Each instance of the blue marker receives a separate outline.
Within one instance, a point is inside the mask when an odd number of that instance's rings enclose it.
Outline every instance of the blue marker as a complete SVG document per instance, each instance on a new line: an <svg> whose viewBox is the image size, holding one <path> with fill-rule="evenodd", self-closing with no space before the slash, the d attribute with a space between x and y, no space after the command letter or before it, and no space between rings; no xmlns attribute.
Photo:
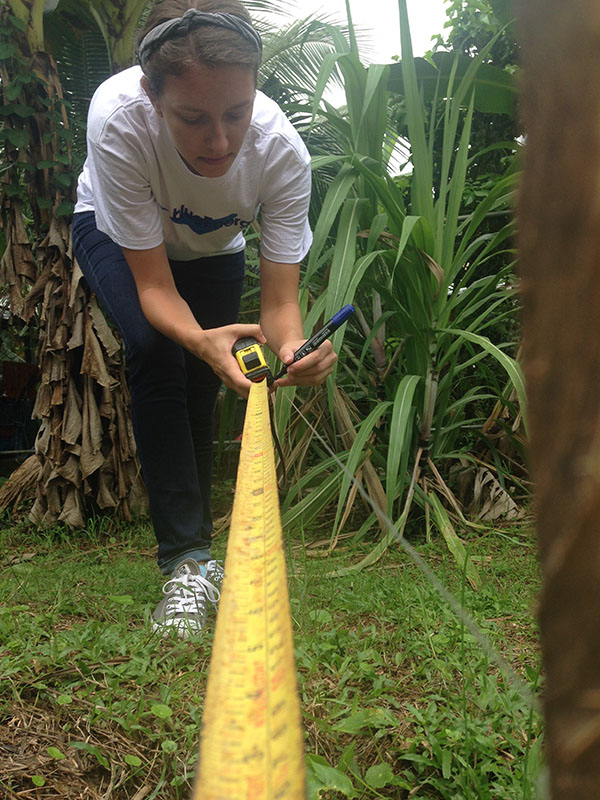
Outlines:
<svg viewBox="0 0 600 800"><path fill-rule="evenodd" d="M347 304L338 312L318 331L305 342L294 354L293 363L299 360L317 348L337 330L353 314L355 310L353 305ZM284 365L280 372L275 376L274 380L281 378L286 374L289 365Z"/></svg>

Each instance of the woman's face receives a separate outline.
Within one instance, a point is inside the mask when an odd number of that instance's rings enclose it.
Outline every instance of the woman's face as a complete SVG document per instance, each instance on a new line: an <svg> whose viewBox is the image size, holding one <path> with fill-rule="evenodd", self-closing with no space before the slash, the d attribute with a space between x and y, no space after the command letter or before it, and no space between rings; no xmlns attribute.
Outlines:
<svg viewBox="0 0 600 800"><path fill-rule="evenodd" d="M226 65L214 67L199 64L179 75L167 75L164 80L160 97L154 97L148 93L156 111L165 121L179 154L192 172L205 177L219 177L226 174L240 149L251 121L255 90L255 77L252 69L235 65Z"/></svg>

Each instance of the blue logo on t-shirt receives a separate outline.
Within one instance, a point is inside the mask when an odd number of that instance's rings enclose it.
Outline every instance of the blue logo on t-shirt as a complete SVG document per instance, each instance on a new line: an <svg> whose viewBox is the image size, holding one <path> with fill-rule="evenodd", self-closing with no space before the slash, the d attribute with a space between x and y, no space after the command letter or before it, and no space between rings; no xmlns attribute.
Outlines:
<svg viewBox="0 0 600 800"><path fill-rule="evenodd" d="M188 226L191 230L200 235L213 232L223 227L238 226L243 229L247 227L252 221L240 219L235 212L224 217L214 219L209 216L202 217L195 214L182 205L178 208L175 208L170 218L174 223Z"/></svg>

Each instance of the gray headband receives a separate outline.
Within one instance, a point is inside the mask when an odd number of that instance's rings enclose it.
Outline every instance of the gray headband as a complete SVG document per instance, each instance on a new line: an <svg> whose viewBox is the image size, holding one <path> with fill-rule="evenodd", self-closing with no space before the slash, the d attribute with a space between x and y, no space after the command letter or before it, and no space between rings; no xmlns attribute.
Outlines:
<svg viewBox="0 0 600 800"><path fill-rule="evenodd" d="M238 33L254 45L258 53L262 54L262 41L260 36L252 26L240 17L227 13L213 13L201 12L194 8L190 8L180 17L165 21L152 29L142 40L138 49L138 55L140 63L143 69L148 59L165 41L188 34L192 30L203 25L213 25L231 30Z"/></svg>

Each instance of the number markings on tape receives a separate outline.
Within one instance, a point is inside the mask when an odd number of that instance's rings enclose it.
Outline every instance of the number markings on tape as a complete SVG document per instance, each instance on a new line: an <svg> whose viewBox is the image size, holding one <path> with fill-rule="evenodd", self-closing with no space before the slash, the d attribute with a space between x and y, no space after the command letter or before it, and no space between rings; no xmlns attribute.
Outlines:
<svg viewBox="0 0 600 800"><path fill-rule="evenodd" d="M208 682L194 800L304 800L306 794L300 706L297 688L291 622L273 448L270 430L266 381L252 384L246 413L231 526L225 563L225 575L217 620Z"/></svg>

